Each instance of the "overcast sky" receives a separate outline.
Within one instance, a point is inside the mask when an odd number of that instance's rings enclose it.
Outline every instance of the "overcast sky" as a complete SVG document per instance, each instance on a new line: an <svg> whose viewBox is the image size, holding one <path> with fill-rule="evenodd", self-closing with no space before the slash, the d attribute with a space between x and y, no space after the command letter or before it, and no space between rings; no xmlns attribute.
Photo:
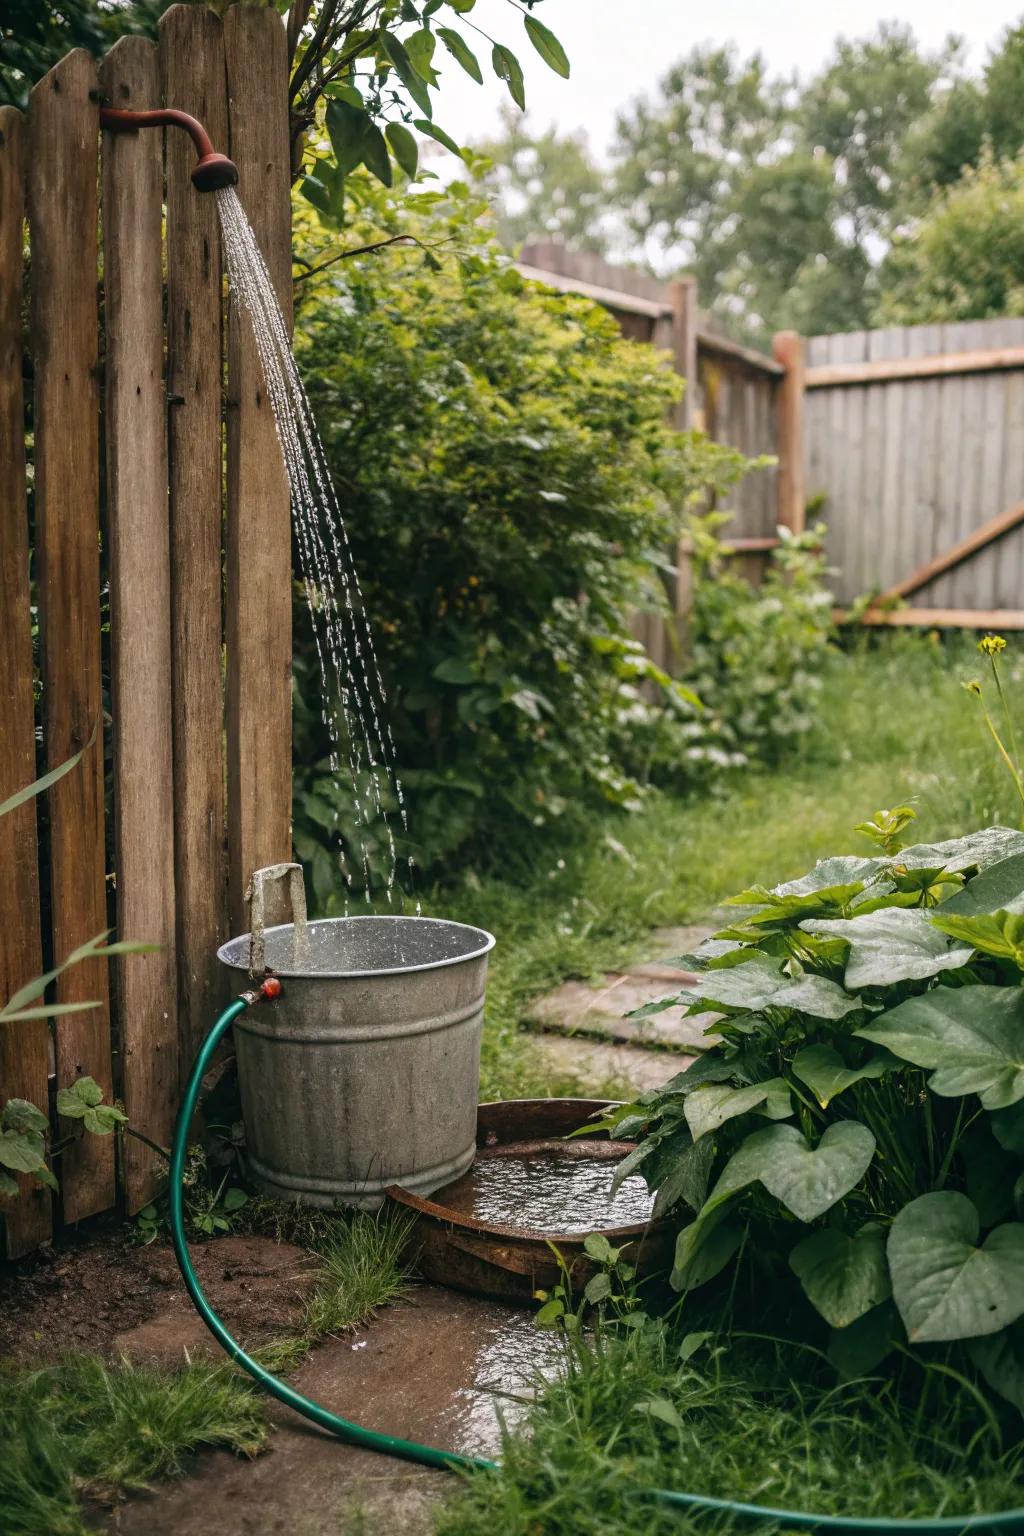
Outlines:
<svg viewBox="0 0 1024 1536"><path fill-rule="evenodd" d="M824 61L837 34L855 37L874 31L880 20L897 20L910 25L922 43L935 48L952 32L967 38L971 63L979 68L1005 28L1018 20L1024 7L986 0L893 0L889 6L834 0L718 0L710 6L697 0L545 0L536 12L560 37L571 59L572 79L563 82L538 59L523 32L521 19L506 0L479 0L469 18L498 40L513 46L524 67L528 110L538 129L554 123L564 132L584 128L594 149L603 153L612 135L616 109L637 95L651 90L667 66L698 43L735 41L743 54L762 51L772 72L810 74ZM437 121L462 143L481 139L494 130L503 93L488 71L480 88L448 56L436 111ZM485 42L467 30L466 35L483 60L490 51Z"/></svg>

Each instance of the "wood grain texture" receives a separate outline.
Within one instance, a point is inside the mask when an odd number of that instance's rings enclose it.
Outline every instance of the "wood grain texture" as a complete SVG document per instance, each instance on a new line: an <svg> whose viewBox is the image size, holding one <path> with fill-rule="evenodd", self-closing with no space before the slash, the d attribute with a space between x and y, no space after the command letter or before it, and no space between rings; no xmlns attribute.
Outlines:
<svg viewBox="0 0 1024 1536"><path fill-rule="evenodd" d="M222 654L222 272L219 228L214 198L196 192L190 179L195 154L185 133L170 129L166 135L167 375L171 554L171 603L174 811L180 1061L185 1072L227 993L215 949L227 937L227 875L224 788ZM175 5L162 16L159 29L159 57L163 102L194 113L207 128L217 146L227 145L227 91L222 22L204 6Z"/></svg>
<svg viewBox="0 0 1024 1536"><path fill-rule="evenodd" d="M1024 346L985 346L983 337L981 345L963 350L952 350L928 355L874 357L865 362L818 365L807 369L806 388L810 390L866 384L1024 369ZM991 327L1001 322L978 322Z"/></svg>
<svg viewBox="0 0 1024 1536"><path fill-rule="evenodd" d="M992 610L912 607L902 610L889 611L870 609L861 615L858 622L869 627L960 628L977 630L1012 631L1024 631L1024 610ZM849 617L843 609L836 609L833 614L837 623L842 623Z"/></svg>
<svg viewBox="0 0 1024 1536"><path fill-rule="evenodd" d="M244 921L244 891L254 869L291 859L291 533L289 493L270 405L248 318L229 306L229 394L227 538L227 702L229 910L233 927L240 932ZM286 39L283 22L274 10L233 6L225 17L231 155L239 168L239 194L263 252L289 327L291 322L291 261Z"/></svg>
<svg viewBox="0 0 1024 1536"><path fill-rule="evenodd" d="M1019 503L1001 515L989 520L951 548L937 555L886 590L877 600L879 604L912 595L942 574L953 569L1024 522L1024 503Z"/></svg>
<svg viewBox="0 0 1024 1536"><path fill-rule="evenodd" d="M803 339L794 332L780 332L774 337L773 348L774 357L785 371L777 390L779 476L778 481L778 523L796 533L802 532L805 526L806 494L804 480L804 406L805 368Z"/></svg>
<svg viewBox="0 0 1024 1536"><path fill-rule="evenodd" d="M106 494L110 582L111 663L117 936L160 946L155 953L119 957L115 964L121 1091L131 1122L153 1140L168 1146L172 1134L179 1082L175 938L171 678L170 586L162 272L163 135L153 130L103 135L102 194L106 347ZM139 36L120 39L101 65L101 83L107 101L118 108L145 109L160 100L156 46ZM122 1174L127 1209L132 1213L153 1199L163 1170L141 1141L125 1138Z"/></svg>
<svg viewBox="0 0 1024 1536"><path fill-rule="evenodd" d="M12 107L0 107L0 614L0 703L5 727L0 732L0 802L36 777L28 526L26 496L21 304L23 283L24 189L26 124L21 114ZM38 876L37 807L34 800L0 819L0 866L5 874L0 886L0 1005L42 969ZM46 1020L0 1025L0 1105L9 1097L27 1098L46 1112L48 1093L49 1031ZM47 1240L51 1230L51 1196L45 1188L27 1176L19 1176L19 1197L0 1202L6 1257L18 1257Z"/></svg>
<svg viewBox="0 0 1024 1536"><path fill-rule="evenodd" d="M106 929L100 616L97 280L98 81L95 63L84 50L75 50L54 67L32 90L29 106L29 212L32 270L32 326L35 360L35 503L46 759L52 769L94 740L80 764L49 791L52 944L55 963L64 959L72 949ZM57 1002L97 1001L97 1008L56 1020L56 1074L59 1087L86 1073L111 1092L111 1048L107 965L94 958L67 971L56 985ZM115 1201L113 1138L86 1136L69 1146L62 1159L61 1190L65 1218L73 1221L107 1208Z"/></svg>

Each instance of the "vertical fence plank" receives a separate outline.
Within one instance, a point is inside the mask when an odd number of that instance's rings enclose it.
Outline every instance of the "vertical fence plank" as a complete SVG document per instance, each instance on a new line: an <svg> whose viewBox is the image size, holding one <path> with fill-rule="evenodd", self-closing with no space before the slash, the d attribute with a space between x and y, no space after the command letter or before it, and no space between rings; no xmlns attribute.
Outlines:
<svg viewBox="0 0 1024 1536"><path fill-rule="evenodd" d="M111 670L117 924L119 936L160 946L155 953L120 957L116 963L116 994L122 1093L130 1120L148 1136L166 1146L172 1133L178 1088L178 1035L174 903L174 850L172 809L170 583L162 287L162 135L151 131L104 135L102 189L106 350L106 489L110 584ZM156 47L141 37L124 37L113 48L100 69L104 95L113 106L145 110L159 101ZM123 1182L129 1212L151 1200L161 1171L145 1144L127 1137L124 1146Z"/></svg>
<svg viewBox="0 0 1024 1536"><path fill-rule="evenodd" d="M227 700L229 909L236 932L244 922L244 890L253 869L291 858L291 537L288 489L266 389L247 318L231 304L229 326L228 514L227 537ZM231 151L240 171L239 195L251 221L289 324L291 319L289 161L286 42L282 19L271 9L234 6L225 20Z"/></svg>
<svg viewBox="0 0 1024 1536"><path fill-rule="evenodd" d="M167 355L169 483L170 488L174 800L180 1059L185 1071L217 1011L223 988L215 951L226 935L226 868L224 810L222 648L222 272L218 221L213 197L196 192L190 179L195 153L185 133L171 129L166 136ZM204 6L171 6L159 23L159 53L164 103L191 112L206 125L218 149L227 144L227 107L222 21Z"/></svg>
<svg viewBox="0 0 1024 1536"><path fill-rule="evenodd" d="M780 332L774 337L773 354L786 371L777 388L779 473L778 478L778 522L798 534L805 529L806 495L804 481L804 341L796 332Z"/></svg>
<svg viewBox="0 0 1024 1536"><path fill-rule="evenodd" d="M0 708L4 717L0 738L0 802L35 778L33 675L25 469L21 314L24 214L25 123L13 107L0 107L0 614ZM41 969L36 805L34 800L0 819L0 866L5 874L0 886L0 1004ZM0 1105L9 1097L27 1098L46 1111L48 1088L48 1025L41 1020L0 1026ZM19 1197L1 1205L7 1257L18 1257L47 1239L51 1229L51 1200L47 1189L22 1175Z"/></svg>
<svg viewBox="0 0 1024 1536"><path fill-rule="evenodd" d="M698 407L698 334L699 321L697 280L691 276L670 283L669 289L673 362L675 371L683 381L684 393L674 411L674 424L679 431L691 431L695 425ZM682 532L677 540L675 553L676 577L673 603L679 630L683 630L693 603L693 581L692 562L687 538Z"/></svg>
<svg viewBox="0 0 1024 1536"><path fill-rule="evenodd" d="M48 765L53 768L89 744L81 763L49 791L52 937L55 963L106 928L100 620L97 276L98 81L95 63L84 50L75 50L54 67L32 90L29 108L29 151L32 174L28 179L34 355L35 502L42 654L44 729ZM58 1002L97 1001L97 1007L56 1020L56 1067L58 1087L88 1073L109 1093L112 1088L107 963L95 958L64 973L56 987ZM66 1149L60 1170L64 1216L71 1221L110 1207L114 1199L113 1139L87 1135Z"/></svg>

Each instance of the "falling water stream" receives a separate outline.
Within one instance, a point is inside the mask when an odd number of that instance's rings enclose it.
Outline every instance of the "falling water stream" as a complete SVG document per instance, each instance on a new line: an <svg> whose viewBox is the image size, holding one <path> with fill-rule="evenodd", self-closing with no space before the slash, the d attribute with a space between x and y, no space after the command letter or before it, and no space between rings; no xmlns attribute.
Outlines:
<svg viewBox="0 0 1024 1536"><path fill-rule="evenodd" d="M340 772L343 757L351 784L358 839L361 882L368 903L371 892L370 848L374 823L382 827L387 856L386 885L388 901L393 901L398 855L388 803L396 807L403 835L408 832L406 807L398 773L383 684L345 524L329 472L326 455L291 348L288 332L264 258L235 190L231 186L215 192L230 290L250 318L285 464L305 590L322 679L322 718L331 740L331 772ZM342 869L349 891L355 888L356 876L340 842Z"/></svg>

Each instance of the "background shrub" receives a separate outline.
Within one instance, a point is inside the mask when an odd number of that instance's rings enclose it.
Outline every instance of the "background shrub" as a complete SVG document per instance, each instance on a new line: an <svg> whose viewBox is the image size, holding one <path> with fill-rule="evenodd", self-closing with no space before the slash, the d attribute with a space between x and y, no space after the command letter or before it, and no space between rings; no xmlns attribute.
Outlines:
<svg viewBox="0 0 1024 1536"><path fill-rule="evenodd" d="M579 827L599 806L634 804L652 753L651 732L664 733L653 698L700 737L702 716L680 687L654 668L627 628L630 608L665 602L659 567L675 541L685 503L710 484L723 491L745 471L742 457L665 424L680 385L654 348L622 340L613 319L591 303L526 284L495 246L484 209L464 185L407 199L401 210L381 191L363 188L360 222L344 234L350 248L401 234L420 243L341 261L301 289L296 344L329 458L377 641L418 862L434 867L460 860L505 864L546 831ZM337 885L336 844L352 836L346 817L351 788L330 769L315 657L301 609L297 626L296 844L322 903ZM691 741L678 735L674 756L684 776Z"/></svg>

